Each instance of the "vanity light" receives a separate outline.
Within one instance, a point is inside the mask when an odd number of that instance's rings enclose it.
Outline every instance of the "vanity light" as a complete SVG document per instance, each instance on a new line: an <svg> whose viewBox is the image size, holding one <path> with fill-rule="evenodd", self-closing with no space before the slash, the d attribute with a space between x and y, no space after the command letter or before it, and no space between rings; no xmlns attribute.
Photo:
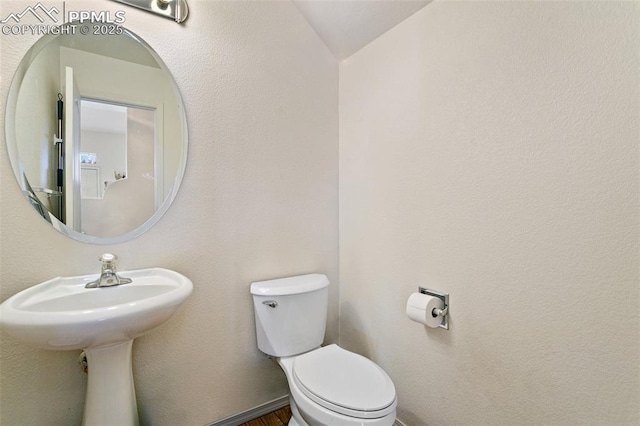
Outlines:
<svg viewBox="0 0 640 426"><path fill-rule="evenodd" d="M178 23L182 23L187 19L189 10L186 0L113 0L115 1L148 11L158 15L173 19Z"/></svg>

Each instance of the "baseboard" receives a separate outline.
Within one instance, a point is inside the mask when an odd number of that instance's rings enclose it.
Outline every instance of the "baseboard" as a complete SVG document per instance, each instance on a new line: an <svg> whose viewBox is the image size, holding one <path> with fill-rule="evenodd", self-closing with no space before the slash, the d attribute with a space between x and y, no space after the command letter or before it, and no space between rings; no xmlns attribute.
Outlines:
<svg viewBox="0 0 640 426"><path fill-rule="evenodd" d="M286 395L281 397L260 405L242 413L228 417L224 419L211 424L208 426L236 426L277 410L289 405L289 396Z"/></svg>
<svg viewBox="0 0 640 426"><path fill-rule="evenodd" d="M396 419L394 423L394 426L407 426L404 423L397 419Z"/></svg>

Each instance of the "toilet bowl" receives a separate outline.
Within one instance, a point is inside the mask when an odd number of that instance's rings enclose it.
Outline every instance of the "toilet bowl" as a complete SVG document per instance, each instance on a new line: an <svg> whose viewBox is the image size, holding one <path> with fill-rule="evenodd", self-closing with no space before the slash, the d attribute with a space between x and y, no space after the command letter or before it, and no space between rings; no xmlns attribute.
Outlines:
<svg viewBox="0 0 640 426"><path fill-rule="evenodd" d="M397 401L394 386L387 374L372 361L334 345L330 345L298 356L282 358L277 360L287 376L292 400L304 422L297 422L302 426L338 425L347 426L358 425L385 426L392 425L395 420Z"/></svg>
<svg viewBox="0 0 640 426"><path fill-rule="evenodd" d="M395 420L397 401L394 384L384 370L367 358L344 349L334 344L320 348L324 336L327 312L329 282L326 276L319 274L307 275L253 283L251 287L254 303L258 346L261 351L274 357L286 375L290 390L290 402L293 416L288 426L392 426Z"/></svg>

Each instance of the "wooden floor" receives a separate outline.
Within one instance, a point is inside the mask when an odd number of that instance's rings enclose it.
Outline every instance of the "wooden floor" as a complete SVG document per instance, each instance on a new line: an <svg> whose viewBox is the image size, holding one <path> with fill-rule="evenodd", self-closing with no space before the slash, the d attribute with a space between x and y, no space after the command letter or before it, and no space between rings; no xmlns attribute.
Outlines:
<svg viewBox="0 0 640 426"><path fill-rule="evenodd" d="M261 417L239 425L240 426L286 426L291 418L291 411L289 406L285 407L272 413L269 413Z"/></svg>

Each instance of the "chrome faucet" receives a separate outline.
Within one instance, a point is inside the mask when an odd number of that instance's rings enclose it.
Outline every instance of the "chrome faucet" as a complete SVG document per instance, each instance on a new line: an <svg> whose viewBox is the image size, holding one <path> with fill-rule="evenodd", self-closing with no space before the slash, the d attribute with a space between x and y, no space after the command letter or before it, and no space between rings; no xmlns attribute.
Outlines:
<svg viewBox="0 0 640 426"><path fill-rule="evenodd" d="M100 277L96 280L85 285L85 288L92 288L116 286L133 282L130 278L120 277L117 273L116 266L117 256L113 254L105 253L98 259L102 262L101 273Z"/></svg>

